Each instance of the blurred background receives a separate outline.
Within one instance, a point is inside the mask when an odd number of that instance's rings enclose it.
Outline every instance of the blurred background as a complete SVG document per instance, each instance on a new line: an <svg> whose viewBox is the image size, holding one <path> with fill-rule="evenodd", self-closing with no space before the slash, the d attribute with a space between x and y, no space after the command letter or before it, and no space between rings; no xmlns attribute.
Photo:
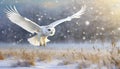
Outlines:
<svg viewBox="0 0 120 69"><path fill-rule="evenodd" d="M51 42L90 42L100 41L102 42L109 41L118 41L120 38L120 0L0 0L0 42L10 43L14 42L15 43L28 43L26 39L30 37L34 34L31 34L18 26L10 22L10 21L6 16L4 12L7 6L13 6L15 5L17 9L22 16L26 17L40 25L47 25L57 20L64 18L73 14L80 10L83 4L84 6L84 3L87 7L87 11L86 9L84 16L83 14L80 19L73 19L72 21L63 23L56 27L56 32L54 36L48 38L52 41Z"/></svg>

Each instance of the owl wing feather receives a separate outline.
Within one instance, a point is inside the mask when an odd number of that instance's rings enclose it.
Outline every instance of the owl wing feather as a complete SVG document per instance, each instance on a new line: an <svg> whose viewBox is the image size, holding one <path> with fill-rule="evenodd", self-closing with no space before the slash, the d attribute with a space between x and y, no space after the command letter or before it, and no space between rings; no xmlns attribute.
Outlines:
<svg viewBox="0 0 120 69"><path fill-rule="evenodd" d="M9 7L8 10L7 8L5 12L10 21L19 26L25 30L31 33L36 33L40 32L40 26L36 24L36 23L32 21L27 18L21 16L17 10L15 6L13 7Z"/></svg>
<svg viewBox="0 0 120 69"><path fill-rule="evenodd" d="M84 13L86 9L86 5L82 6L81 10L71 16L69 16L66 18L58 20L54 22L47 26L54 27L55 27L60 24L67 21L70 21L75 18L80 18L81 15L84 14Z"/></svg>

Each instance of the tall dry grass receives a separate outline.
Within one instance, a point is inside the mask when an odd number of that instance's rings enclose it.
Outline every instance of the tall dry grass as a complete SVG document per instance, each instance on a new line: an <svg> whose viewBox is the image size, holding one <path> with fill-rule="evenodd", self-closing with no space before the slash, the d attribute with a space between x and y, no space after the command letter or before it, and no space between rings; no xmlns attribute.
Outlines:
<svg viewBox="0 0 120 69"><path fill-rule="evenodd" d="M4 60L4 54L3 56L2 51L0 51L0 60Z"/></svg>
<svg viewBox="0 0 120 69"><path fill-rule="evenodd" d="M113 48L112 46L110 50L108 49L98 49L94 47L94 48L90 50L86 49L65 49L61 50L53 49L36 49L38 50L34 49L3 49L5 50L1 49L0 50L0 59L2 60L6 58L13 57L15 58L13 59L19 60L23 60L23 62L20 62L17 64L21 65L19 64L27 63L29 65L33 65L31 66L37 65L35 64L37 60L39 62L41 61L50 62L51 60L58 59L63 60L63 63L61 64L66 65L74 63L79 63L79 69L88 67L92 64L97 64L99 68L103 66L105 66L109 69L113 67L111 66L114 65L119 69L120 67L120 49L116 47Z"/></svg>

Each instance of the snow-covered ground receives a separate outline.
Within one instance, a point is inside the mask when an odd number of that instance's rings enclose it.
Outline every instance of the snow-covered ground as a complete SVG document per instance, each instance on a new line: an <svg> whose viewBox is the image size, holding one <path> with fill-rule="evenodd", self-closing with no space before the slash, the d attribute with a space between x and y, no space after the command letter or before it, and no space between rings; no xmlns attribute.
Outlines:
<svg viewBox="0 0 120 69"><path fill-rule="evenodd" d="M95 44L89 43L71 43L63 44L59 43L55 44L49 44L45 47L33 47L32 45L26 44L7 44L1 43L0 45L0 49L4 55L4 56L6 55L6 51L11 50L9 51L18 52L18 51L15 50L19 50L20 53L21 48L22 49L23 49L28 52L31 53L33 49L34 50L39 50L38 52L40 53L41 51L47 53L48 55L43 57L49 58L48 57L50 51L50 54L54 52L56 52L53 54L51 54L55 57L52 57L52 60L41 60L37 58L36 59L34 62L35 62L35 65L31 65L26 61L22 59L17 57L18 58L12 57L9 53L9 57L8 55L7 53L7 58L3 59L5 60L0 60L0 69L109 69L107 68L112 69L119 69L114 65L116 64L110 64L112 63L108 64L108 65L106 64L110 62L106 60L105 61L107 63L104 63L104 61L102 61L101 57L103 57L103 58L103 60L106 59L107 58L104 58L105 57L109 57L110 53L113 49L113 48L110 43L105 43L104 45L100 43L93 43ZM95 59L98 58L99 58L100 56L101 62L100 60L99 63L96 63L97 60ZM118 47L114 49L119 49L119 42L116 47ZM85 56L84 57L80 56L79 57L78 54L82 55L79 53L83 53L81 54ZM95 58L90 56L91 55L95 56L99 56L99 57L95 57ZM95 60L95 63L90 61L89 59L92 59L93 62ZM116 57L117 58L119 58L116 60L120 60L120 58ZM58 55L61 54L63 54L62 58L61 55ZM73 59L74 58L75 60L73 62ZM118 52L117 55L118 56L119 56ZM115 50L113 53L116 52ZM11 54L14 55L14 53ZM113 54L116 56L115 54L117 53ZM79 58L77 58L78 55ZM74 57L72 59L71 57L72 57ZM110 58L109 60L111 61ZM58 53L57 55L56 53L57 53ZM13 51L14 50L16 51ZM30 52L29 51L31 51L31 52ZM106 56L107 55L109 56ZM88 58L89 57L91 58Z"/></svg>
<svg viewBox="0 0 120 69"><path fill-rule="evenodd" d="M64 61L58 60L56 60L56 59L50 62L41 62L43 61L39 62L38 63L37 61L35 66L16 66L18 67L14 66L14 65L18 64L18 60L13 60L8 59L4 60L0 60L0 69L80 69L79 63L70 64L66 65L59 65ZM85 69L98 69L98 65L96 64L92 64L88 67L82 68ZM99 69L108 69L108 68L104 66ZM117 69L117 68L113 66L113 68L111 69ZM81 67L82 67L82 66L81 65Z"/></svg>

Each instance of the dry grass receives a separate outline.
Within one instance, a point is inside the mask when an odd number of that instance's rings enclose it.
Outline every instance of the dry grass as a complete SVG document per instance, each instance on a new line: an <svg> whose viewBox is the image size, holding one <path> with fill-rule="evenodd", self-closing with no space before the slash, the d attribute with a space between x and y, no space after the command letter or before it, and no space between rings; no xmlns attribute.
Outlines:
<svg viewBox="0 0 120 69"><path fill-rule="evenodd" d="M0 52L0 60L4 60L4 57L1 51Z"/></svg>
<svg viewBox="0 0 120 69"><path fill-rule="evenodd" d="M4 49L6 50L0 49L0 60L2 60L6 58L13 57L18 60L18 59L22 59L24 61L22 62L18 62L18 65L23 66L20 64L25 64L23 63L34 66L36 61L42 61L49 62L53 59L58 59L62 60L61 59L65 61L61 64L68 65L66 64L76 63L76 62L80 64L80 65L79 69L88 67L92 64L97 64L99 68L102 66L107 66L108 68L108 69L112 68L112 65L116 65L114 66L118 67L118 69L120 68L120 49L115 47L113 49L113 46L111 50L107 50L97 49L94 48L90 50L82 49L76 49L78 50L73 49L57 50L57 49L55 50L51 49L47 50L49 49L45 50L45 49L43 50L39 49L41 50L27 49Z"/></svg>

